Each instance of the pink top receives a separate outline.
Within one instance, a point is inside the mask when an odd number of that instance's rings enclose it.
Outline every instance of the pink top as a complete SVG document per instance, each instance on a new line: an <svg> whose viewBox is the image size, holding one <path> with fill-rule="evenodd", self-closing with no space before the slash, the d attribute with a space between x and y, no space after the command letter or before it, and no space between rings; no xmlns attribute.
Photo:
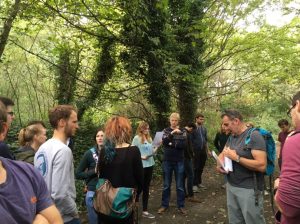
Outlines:
<svg viewBox="0 0 300 224"><path fill-rule="evenodd" d="M281 169L280 180L277 198L288 205L298 208L300 208L300 133L296 134L287 138L284 145L282 157L282 165Z"/></svg>

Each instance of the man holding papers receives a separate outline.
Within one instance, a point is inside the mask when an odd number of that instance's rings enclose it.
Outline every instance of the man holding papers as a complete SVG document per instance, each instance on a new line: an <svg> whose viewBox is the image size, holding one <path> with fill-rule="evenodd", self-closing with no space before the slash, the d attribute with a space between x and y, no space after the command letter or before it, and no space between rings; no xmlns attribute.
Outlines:
<svg viewBox="0 0 300 224"><path fill-rule="evenodd" d="M232 134L229 138L222 153L219 155L219 159L224 163L224 157L227 157L232 160L233 171L227 173L220 165L216 166L218 171L227 175L227 180L228 180L226 188L227 194L227 202L229 222L231 224L239 223L256 224L265 224L265 220L263 214L263 194L264 172L266 168L267 159L266 156L266 146L263 138L258 131L254 131L251 135L249 144L245 146L245 140L247 136L249 129L243 121L242 115L237 110L226 110L221 116L224 126L230 130Z"/></svg>

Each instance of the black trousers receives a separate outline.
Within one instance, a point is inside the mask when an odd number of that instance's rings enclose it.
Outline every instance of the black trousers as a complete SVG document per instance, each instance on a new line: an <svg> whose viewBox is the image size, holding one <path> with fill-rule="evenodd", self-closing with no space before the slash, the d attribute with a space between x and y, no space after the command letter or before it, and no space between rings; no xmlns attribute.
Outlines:
<svg viewBox="0 0 300 224"><path fill-rule="evenodd" d="M146 167L142 170L144 170L144 174L143 191L142 201L143 207L143 211L147 211L148 209L149 192L150 185L152 178L153 170L153 166L149 167Z"/></svg>
<svg viewBox="0 0 300 224"><path fill-rule="evenodd" d="M204 169L207 158L207 154L205 149L200 149L202 150L195 150L194 161L194 178L193 185L200 185L202 182L202 177L203 169Z"/></svg>

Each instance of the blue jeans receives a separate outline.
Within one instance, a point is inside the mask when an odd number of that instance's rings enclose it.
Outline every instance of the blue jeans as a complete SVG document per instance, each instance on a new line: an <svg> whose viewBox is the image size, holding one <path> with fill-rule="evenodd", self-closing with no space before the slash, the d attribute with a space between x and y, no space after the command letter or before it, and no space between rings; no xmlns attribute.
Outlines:
<svg viewBox="0 0 300 224"><path fill-rule="evenodd" d="M76 218L72 219L72 220L65 223L63 224L81 224L80 219L79 218Z"/></svg>
<svg viewBox="0 0 300 224"><path fill-rule="evenodd" d="M189 159L185 158L184 163L185 174L184 177L185 177L184 180L187 179L187 190L186 192L185 181L184 182L184 191L186 196L191 197L194 195L193 190L193 177L194 179L193 170L193 164L191 159Z"/></svg>
<svg viewBox="0 0 300 224"><path fill-rule="evenodd" d="M170 196L171 190L172 175L174 170L176 183L177 203L177 207L179 208L183 208L184 206L185 197L184 188L184 162L182 161L178 162L168 161L164 161L163 164L163 182L162 203L162 207L167 208L169 207Z"/></svg>
<svg viewBox="0 0 300 224"><path fill-rule="evenodd" d="M87 191L85 199L88 215L89 224L97 224L98 222L98 217L93 207L93 197L95 193L94 191Z"/></svg>

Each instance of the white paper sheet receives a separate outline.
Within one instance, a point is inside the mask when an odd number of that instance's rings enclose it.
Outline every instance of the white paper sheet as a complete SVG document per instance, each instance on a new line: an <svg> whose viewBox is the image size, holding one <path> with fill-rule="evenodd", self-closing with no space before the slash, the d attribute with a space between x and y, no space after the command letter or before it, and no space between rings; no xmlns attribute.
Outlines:
<svg viewBox="0 0 300 224"><path fill-rule="evenodd" d="M156 132L154 139L152 143L152 147L154 148L158 148L161 144L162 142L163 132Z"/></svg>
<svg viewBox="0 0 300 224"><path fill-rule="evenodd" d="M224 171L228 173L228 172L232 172L233 171L232 164L232 160L227 157L224 157L224 162L219 159L217 154L213 151L211 151L212 153L213 158L217 161L218 164L220 164Z"/></svg>
<svg viewBox="0 0 300 224"><path fill-rule="evenodd" d="M232 160L225 156L224 159L224 161L225 165L224 163L225 171L230 172L232 172L233 171Z"/></svg>

